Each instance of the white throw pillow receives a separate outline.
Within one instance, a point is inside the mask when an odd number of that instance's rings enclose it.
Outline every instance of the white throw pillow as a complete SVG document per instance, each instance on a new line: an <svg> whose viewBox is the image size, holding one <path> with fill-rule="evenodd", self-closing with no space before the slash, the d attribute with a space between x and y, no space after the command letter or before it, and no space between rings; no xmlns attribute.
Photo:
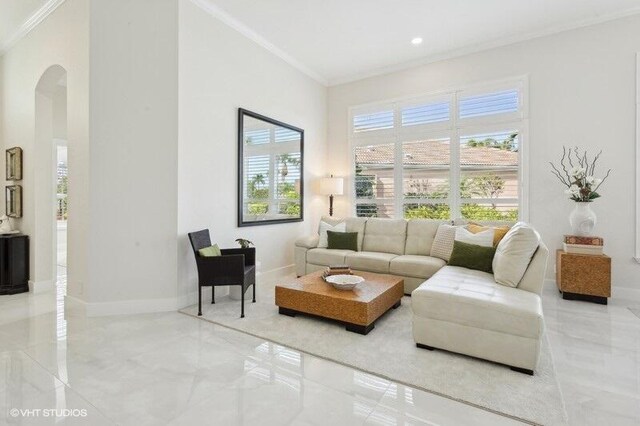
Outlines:
<svg viewBox="0 0 640 426"><path fill-rule="evenodd" d="M495 281L500 284L511 287L517 287L525 273L532 257L539 246L540 238L539 234L530 226L523 222L518 222L511 228L497 246L492 265Z"/></svg>
<svg viewBox="0 0 640 426"><path fill-rule="evenodd" d="M455 240L469 244L477 245L485 247L493 247L494 234L495 232L493 228L488 229L474 234L465 228L463 227L457 227L455 233Z"/></svg>
<svg viewBox="0 0 640 426"><path fill-rule="evenodd" d="M319 239L318 248L328 248L328 236L327 231L342 232L346 232L346 223L344 222L339 223L333 226L321 220L319 227Z"/></svg>
<svg viewBox="0 0 640 426"><path fill-rule="evenodd" d="M445 224L439 224L430 252L430 256L442 259L448 262L450 258L453 248L456 231L457 227Z"/></svg>

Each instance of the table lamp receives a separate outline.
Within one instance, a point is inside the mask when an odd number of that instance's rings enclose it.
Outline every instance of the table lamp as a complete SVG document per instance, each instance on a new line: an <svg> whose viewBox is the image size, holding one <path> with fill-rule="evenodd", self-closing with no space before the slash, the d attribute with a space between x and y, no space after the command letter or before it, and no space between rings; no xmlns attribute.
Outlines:
<svg viewBox="0 0 640 426"><path fill-rule="evenodd" d="M333 214L333 201L334 195L343 195L343 191L344 185L343 178L335 177L332 175L329 177L321 178L319 187L321 195L329 195L329 215L332 216Z"/></svg>

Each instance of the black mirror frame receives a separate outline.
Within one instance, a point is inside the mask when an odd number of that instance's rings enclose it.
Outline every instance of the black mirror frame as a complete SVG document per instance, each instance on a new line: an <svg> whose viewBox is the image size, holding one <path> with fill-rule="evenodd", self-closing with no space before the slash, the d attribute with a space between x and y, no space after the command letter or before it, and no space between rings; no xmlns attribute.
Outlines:
<svg viewBox="0 0 640 426"><path fill-rule="evenodd" d="M238 162L237 185L237 195L238 199L237 208L237 221L238 227L244 227L285 223L302 222L304 219L304 130L302 129L242 108L238 108ZM263 121L300 133L300 218L278 219L255 221L248 222L243 220L243 191L244 183L243 179L244 173L244 117L246 116Z"/></svg>

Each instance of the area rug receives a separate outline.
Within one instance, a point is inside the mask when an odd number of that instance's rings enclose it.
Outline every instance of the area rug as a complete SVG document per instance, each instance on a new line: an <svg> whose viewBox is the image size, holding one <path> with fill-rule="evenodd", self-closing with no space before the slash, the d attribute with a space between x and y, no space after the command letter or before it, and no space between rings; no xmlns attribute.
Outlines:
<svg viewBox="0 0 640 426"><path fill-rule="evenodd" d="M440 350L430 351L417 348L411 334L411 298L405 296L399 308L388 312L376 322L374 329L366 336L346 331L344 327L335 322L299 315L295 317L280 315L274 303L274 284L258 285L257 303L253 304L249 301L245 305L245 319L239 319L239 301L221 298L212 306L209 301L203 304L203 317L197 317L197 305L184 308L180 312L310 354L333 361L407 385L532 424L549 425L563 425L567 423L566 413L556 377L549 345L545 337L542 345L539 366L533 377L512 371L507 367L489 362Z"/></svg>

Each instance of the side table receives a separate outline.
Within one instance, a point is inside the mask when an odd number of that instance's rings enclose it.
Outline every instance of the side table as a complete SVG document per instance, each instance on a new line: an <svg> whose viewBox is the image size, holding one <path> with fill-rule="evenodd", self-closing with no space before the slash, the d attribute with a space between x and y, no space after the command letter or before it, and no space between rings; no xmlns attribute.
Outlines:
<svg viewBox="0 0 640 426"><path fill-rule="evenodd" d="M589 255L563 252L563 250L557 250L556 255L556 281L558 289L562 295L563 299L570 300L582 300L606 305L611 294L611 257L604 255Z"/></svg>

